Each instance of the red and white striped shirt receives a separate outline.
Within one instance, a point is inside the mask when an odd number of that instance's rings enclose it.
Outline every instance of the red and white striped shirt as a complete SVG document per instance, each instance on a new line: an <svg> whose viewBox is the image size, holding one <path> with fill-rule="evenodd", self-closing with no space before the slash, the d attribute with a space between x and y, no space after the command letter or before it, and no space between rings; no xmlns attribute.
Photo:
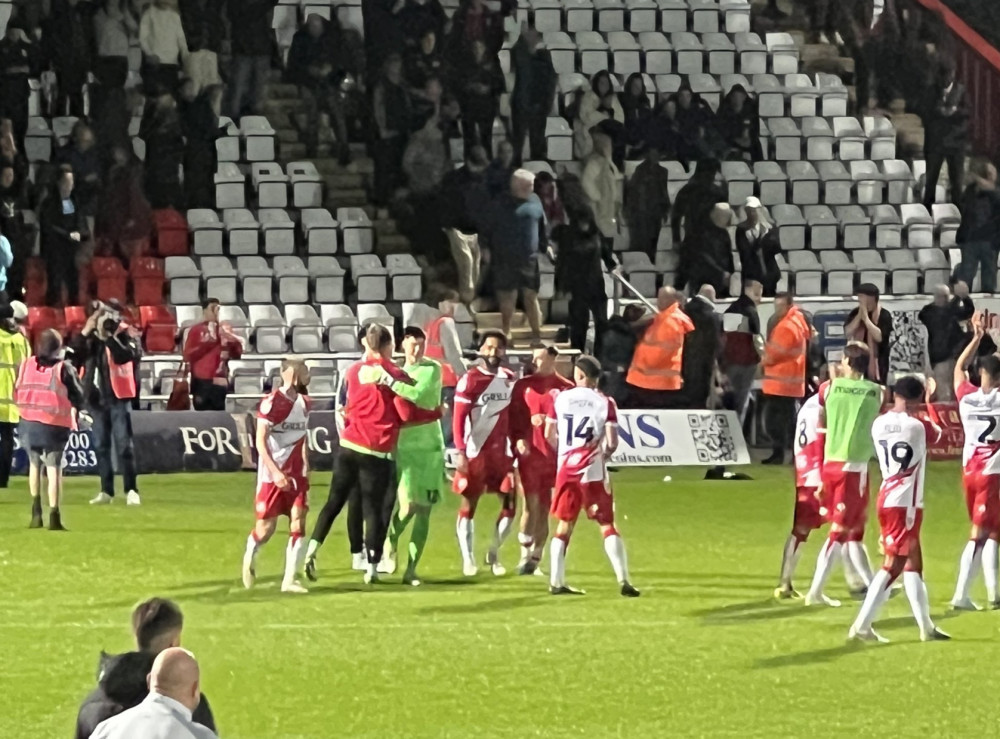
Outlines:
<svg viewBox="0 0 1000 739"><path fill-rule="evenodd" d="M278 389L273 391L261 401L257 416L257 424L267 424L270 428L270 433L267 438L267 448L274 462L287 477L299 479L305 476L304 448L307 442L309 416L311 405L309 397L299 394L293 399ZM271 472L259 457L257 477L259 485L273 482Z"/></svg>

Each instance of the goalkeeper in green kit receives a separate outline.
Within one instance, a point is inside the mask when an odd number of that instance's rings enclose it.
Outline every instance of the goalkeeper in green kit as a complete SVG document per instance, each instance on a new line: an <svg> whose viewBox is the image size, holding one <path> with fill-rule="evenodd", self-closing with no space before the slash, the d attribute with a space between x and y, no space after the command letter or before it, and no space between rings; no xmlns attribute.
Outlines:
<svg viewBox="0 0 1000 739"><path fill-rule="evenodd" d="M416 571L428 537L431 507L439 501L445 481L444 440L440 420L416 424L407 423L409 403L425 410L436 410L442 403L442 368L437 361L423 357L427 338L421 328L407 327L404 331L402 345L405 357L404 371L415 381L411 387L398 382L393 388L398 397L396 405L404 424L399 434L396 455L397 483L397 504L390 523L384 557L378 571L389 574L395 572L398 541L409 524L413 524L408 550L409 558L402 582L414 586L421 585Z"/></svg>

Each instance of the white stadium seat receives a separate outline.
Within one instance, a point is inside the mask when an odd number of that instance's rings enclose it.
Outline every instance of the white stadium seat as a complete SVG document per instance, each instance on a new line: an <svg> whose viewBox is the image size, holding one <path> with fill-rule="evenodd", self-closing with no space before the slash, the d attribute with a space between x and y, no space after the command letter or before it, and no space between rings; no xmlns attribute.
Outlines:
<svg viewBox="0 0 1000 739"><path fill-rule="evenodd" d="M423 294L422 279L422 271L412 254L391 254L386 256L386 267L391 283L391 300L400 302L420 300Z"/></svg>
<svg viewBox="0 0 1000 739"><path fill-rule="evenodd" d="M350 257L350 268L352 279L354 283L359 303L383 303L387 298L386 281L387 271L375 254L357 254Z"/></svg>
<svg viewBox="0 0 1000 739"><path fill-rule="evenodd" d="M344 286L345 270L335 258L327 256L310 256L308 260L308 270L313 282L313 299L317 304L324 305L334 303L343 303L345 296Z"/></svg>
<svg viewBox="0 0 1000 739"><path fill-rule="evenodd" d="M220 161L214 177L215 189L215 204L218 209L241 208L245 207L245 177L234 162Z"/></svg>
<svg viewBox="0 0 1000 739"><path fill-rule="evenodd" d="M243 208L234 208L223 211L223 221L228 239L228 253L233 256L250 256L259 254L259 241L260 225L250 210Z"/></svg>
<svg viewBox="0 0 1000 739"><path fill-rule="evenodd" d="M338 222L345 253L349 255L354 254L366 254L372 251L374 247L374 236L372 223L364 209L355 207L346 207L337 209L336 218Z"/></svg>
<svg viewBox="0 0 1000 739"><path fill-rule="evenodd" d="M301 210L301 226L308 253L309 255L334 254L338 253L339 225L330 212L323 208Z"/></svg>
<svg viewBox="0 0 1000 739"><path fill-rule="evenodd" d="M274 270L278 280L278 298L281 303L286 304L308 303L310 298L310 274L298 256L277 256L274 262Z"/></svg>
<svg viewBox="0 0 1000 739"><path fill-rule="evenodd" d="M286 172L291 182L293 207L298 209L315 208L321 207L323 203L323 183L314 163L310 161L297 161L288 163Z"/></svg>
<svg viewBox="0 0 1000 739"><path fill-rule="evenodd" d="M286 211L280 208L261 208L258 213L260 222L260 227L264 240L264 253L269 256L294 254L295 248L295 225Z"/></svg>
<svg viewBox="0 0 1000 739"><path fill-rule="evenodd" d="M200 256L222 255L224 253L223 242L224 227L216 212L210 209L192 209L187 211L186 216L189 231L191 235L192 249L193 254Z"/></svg>
<svg viewBox="0 0 1000 739"><path fill-rule="evenodd" d="M202 258L200 266L205 286L205 295L218 299L223 304L237 303L237 273L227 257L211 256Z"/></svg>
<svg viewBox="0 0 1000 739"><path fill-rule="evenodd" d="M252 180L253 186L257 193L258 206L262 208L286 208L288 204L288 177L276 162L253 162L252 167Z"/></svg>
<svg viewBox="0 0 1000 739"><path fill-rule="evenodd" d="M255 256L242 256L237 258L237 272L242 284L243 302L249 305L254 304L270 304L273 299L273 270L267 264L263 257Z"/></svg>

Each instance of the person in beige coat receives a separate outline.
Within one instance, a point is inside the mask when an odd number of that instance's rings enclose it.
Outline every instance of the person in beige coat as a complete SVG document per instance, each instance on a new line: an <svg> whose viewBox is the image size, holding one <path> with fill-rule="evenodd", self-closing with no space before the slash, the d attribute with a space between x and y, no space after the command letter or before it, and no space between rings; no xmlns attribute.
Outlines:
<svg viewBox="0 0 1000 739"><path fill-rule="evenodd" d="M598 129L592 129L591 134L594 144L594 150L586 160L581 179L581 185L590 202L598 228L606 241L611 240L619 233L623 198L622 193L622 175L612 160L612 139Z"/></svg>

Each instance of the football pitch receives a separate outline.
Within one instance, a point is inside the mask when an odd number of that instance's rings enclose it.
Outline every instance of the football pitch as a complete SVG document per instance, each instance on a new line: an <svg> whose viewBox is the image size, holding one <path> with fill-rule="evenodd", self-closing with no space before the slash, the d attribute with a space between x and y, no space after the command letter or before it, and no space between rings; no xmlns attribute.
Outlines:
<svg viewBox="0 0 1000 739"><path fill-rule="evenodd" d="M620 598L595 525L581 520L568 554L568 582L587 591L586 598L551 597L545 579L515 576L462 578L454 530L454 495L435 511L420 589L403 588L398 574L370 588L351 570L342 520L320 554L320 580L305 597L278 593L286 528L261 552L258 588L246 592L239 582L241 558L252 519L253 477L249 473L153 476L141 480L143 507L90 507L85 502L96 490L93 479L71 479L63 517L69 533L28 530L29 505L23 477L0 495L0 695L0 738L72 737L78 703L94 684L98 652L130 650L129 617L134 603L156 594L176 599L185 612L184 645L196 653L222 738L361 737L804 737L898 735L951 737L993 732L997 713L991 698L1000 611L946 615L968 526L955 462L929 466L923 540L926 575L935 621L955 638L951 642L921 643L904 596L891 601L875 625L891 644L854 646L844 641L858 604L850 602L838 567L826 592L846 600L842 609L815 609L771 599L793 501L791 468L748 467L753 482L703 482L701 469L625 470L615 474L617 514L640 599ZM484 555L498 506L486 499L477 520L477 556ZM822 536L813 536L801 560L797 588L806 589ZM329 474L313 478L313 513L325 498ZM503 561L512 570L519 553L513 535L504 548ZM867 546L877 560L877 530L869 528ZM972 593L977 603L985 600L981 577Z"/></svg>

